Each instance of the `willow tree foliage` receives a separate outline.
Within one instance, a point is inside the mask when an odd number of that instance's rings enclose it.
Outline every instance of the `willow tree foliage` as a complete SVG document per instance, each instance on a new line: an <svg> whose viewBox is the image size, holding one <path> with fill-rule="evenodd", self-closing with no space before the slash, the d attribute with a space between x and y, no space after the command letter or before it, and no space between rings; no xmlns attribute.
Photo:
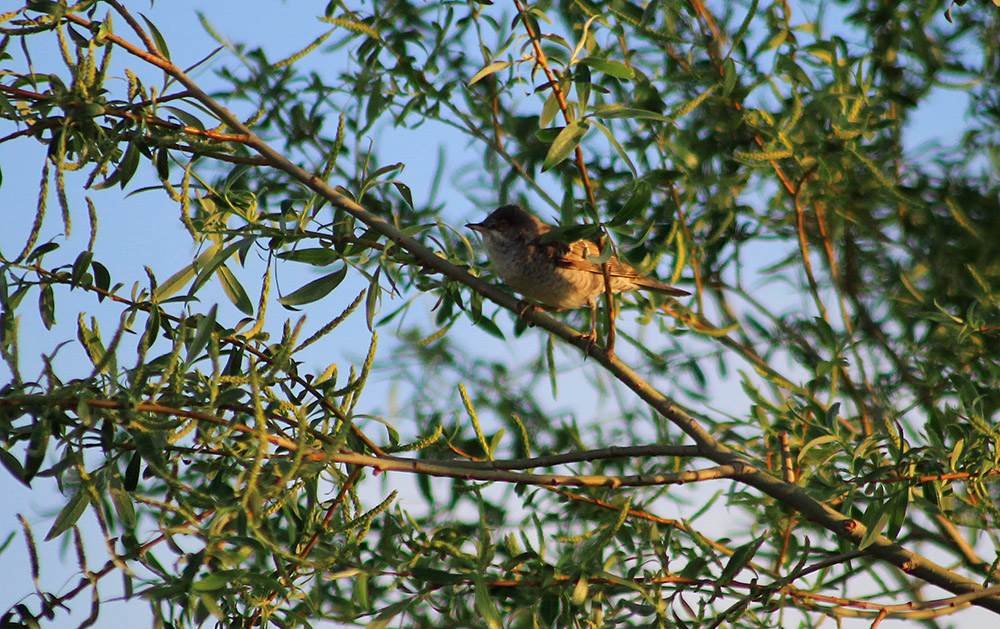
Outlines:
<svg viewBox="0 0 1000 629"><path fill-rule="evenodd" d="M7 626L96 621L124 599L146 599L156 626L453 626L693 626L768 627L910 618L938 627L973 613L1000 613L996 492L1000 392L999 11L990 2L574 1L315 3L316 21L292 29L316 37L279 53L207 19L201 45L162 35L174 8L160 2L145 16L118 0L34 1L0 15L0 142L8 154L40 155L32 179L5 173L0 196L37 186L37 207L3 203L0 348L9 376L0 390L0 457L9 479L60 502L52 513L5 507L5 553L27 549L19 593L2 619ZM691 291L679 301L637 293L601 303L598 341L582 338L589 314L528 310L492 276L466 222L514 201L563 226L556 239L591 238L644 271ZM126 196L182 227L102 237L121 220L115 206ZM914 147L909 135L932 116L962 122L965 132ZM928 109L942 93L963 98L969 109ZM47 546L66 546L61 567L35 559ZM164 273L156 264L167 252L187 257ZM119 255L124 239L141 253Z"/></svg>

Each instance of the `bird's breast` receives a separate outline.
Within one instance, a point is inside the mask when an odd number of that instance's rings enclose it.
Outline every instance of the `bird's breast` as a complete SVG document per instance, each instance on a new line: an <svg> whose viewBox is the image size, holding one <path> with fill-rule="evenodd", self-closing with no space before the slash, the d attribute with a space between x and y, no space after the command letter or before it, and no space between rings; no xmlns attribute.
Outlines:
<svg viewBox="0 0 1000 629"><path fill-rule="evenodd" d="M560 267L544 250L527 244L508 240L492 239L485 242L491 263L496 273L510 288L526 297L556 309L574 309L588 304L593 297L601 291L601 277L592 273Z"/></svg>

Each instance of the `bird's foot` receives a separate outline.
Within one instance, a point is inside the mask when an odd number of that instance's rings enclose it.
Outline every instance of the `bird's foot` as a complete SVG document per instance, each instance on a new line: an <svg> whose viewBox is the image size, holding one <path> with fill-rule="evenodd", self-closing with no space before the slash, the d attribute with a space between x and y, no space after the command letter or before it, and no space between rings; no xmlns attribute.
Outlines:
<svg viewBox="0 0 1000 629"><path fill-rule="evenodd" d="M516 310L517 316L523 318L528 312L542 312L545 310L538 305L525 300L519 300ZM534 323L530 321L526 324L530 327L535 327Z"/></svg>
<svg viewBox="0 0 1000 629"><path fill-rule="evenodd" d="M584 353L584 360L590 355L591 351L597 343L597 336L593 331L586 334L581 333L577 336L577 340L585 343L582 348Z"/></svg>

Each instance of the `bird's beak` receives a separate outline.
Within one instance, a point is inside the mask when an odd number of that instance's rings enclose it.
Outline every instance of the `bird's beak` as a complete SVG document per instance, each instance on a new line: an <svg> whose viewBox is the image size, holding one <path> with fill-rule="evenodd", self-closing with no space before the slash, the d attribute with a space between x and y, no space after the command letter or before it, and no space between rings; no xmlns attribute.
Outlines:
<svg viewBox="0 0 1000 629"><path fill-rule="evenodd" d="M465 225L466 228L482 233L486 232L487 228L482 225L482 223L470 223Z"/></svg>

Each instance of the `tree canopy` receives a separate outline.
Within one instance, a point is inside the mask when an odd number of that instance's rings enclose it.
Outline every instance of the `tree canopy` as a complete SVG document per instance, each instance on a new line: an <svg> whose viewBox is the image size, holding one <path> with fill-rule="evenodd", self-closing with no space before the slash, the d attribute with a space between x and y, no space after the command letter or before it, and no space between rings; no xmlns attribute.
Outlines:
<svg viewBox="0 0 1000 629"><path fill-rule="evenodd" d="M123 599L145 599L156 627L229 626L679 627L876 626L885 619L919 620L930 628L1000 611L997 488L1000 390L1000 11L994 2L573 1L315 3L316 16L282 54L204 17L205 48L166 36L167 2L145 15L117 0L32 0L0 17L0 149L39 155L38 164L4 162L1 197L31 188L36 207L4 202L0 257L0 354L11 377L0 389L0 459L10 480L61 500L53 513L5 509L3 553L28 551L3 626L99 622ZM525 205L558 227L554 240L591 239L640 270L691 292L690 298L632 293L601 301L596 342L585 337L590 313L531 310L493 276L477 239L463 224L509 202ZM138 198L147 209L149 229L114 232L123 219L115 204ZM912 140L933 116L962 130L925 145ZM71 551L59 567L37 560L44 547L62 542ZM944 94L968 109L933 107ZM31 167L39 179L10 178ZM162 230L153 215L182 228Z"/></svg>

